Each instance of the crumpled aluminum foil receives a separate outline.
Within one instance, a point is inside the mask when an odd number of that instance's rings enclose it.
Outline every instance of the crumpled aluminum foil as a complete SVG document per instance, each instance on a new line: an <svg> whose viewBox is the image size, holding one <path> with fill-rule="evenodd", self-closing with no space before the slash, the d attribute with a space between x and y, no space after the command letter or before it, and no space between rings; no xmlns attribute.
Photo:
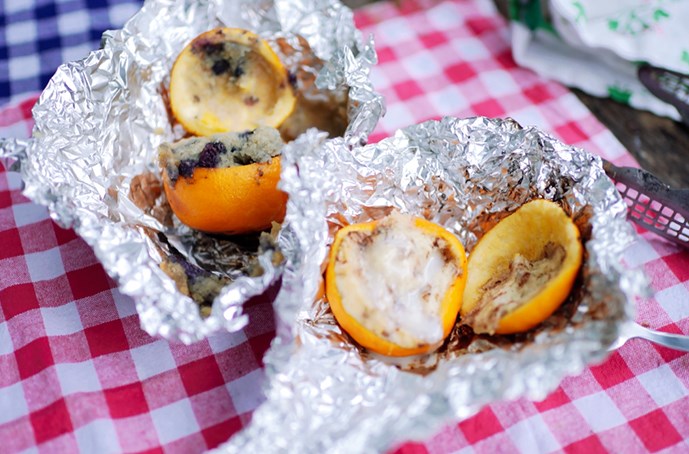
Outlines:
<svg viewBox="0 0 689 454"><path fill-rule="evenodd" d="M223 260L223 254L212 254L213 250L231 251L234 245L207 238L206 254L191 251L197 243L189 229L179 225L169 228L134 204L129 196L131 183L136 176L149 171L157 175L157 148L161 142L177 140L183 132L171 124L163 97L170 69L177 55L188 41L204 31L222 25L251 29L268 39L278 36L294 37L297 33L306 38L317 56L327 62L316 85L330 89L349 85L347 143L364 143L384 110L382 97L373 91L368 75L376 59L371 41L364 45L354 25L352 12L337 0L281 0L256 2L252 0L150 0L121 30L106 32L103 36L103 48L90 54L83 60L61 66L43 93L33 111L36 124L32 140L0 140L0 157L13 158L13 169L21 171L26 195L36 202L48 206L53 219L62 225L73 227L91 246L109 274L118 280L121 292L135 299L143 328L149 333L190 343L220 329L237 330L246 325L247 317L242 312L242 304L253 295L261 294L280 277L281 268L272 264L274 250L269 246L257 255L262 275L248 277ZM172 245L191 262L215 266L214 273L236 279L224 288L213 304L211 315L203 320L196 304L178 291L174 283L158 266Z"/></svg>
<svg viewBox="0 0 689 454"><path fill-rule="evenodd" d="M217 451L227 453L252 452L378 452L404 440L427 437L451 420L468 417L490 402L523 397L540 401L566 376L579 373L588 365L602 360L620 332L633 318L633 297L646 291L643 273L625 269L619 262L622 253L636 236L626 220L626 205L602 170L600 159L532 128L523 128L511 120L445 118L406 128L390 138L351 152L343 140L328 141L313 131L287 147L283 156L282 189L289 193L287 217L278 243L288 259L277 301L278 335L265 360L268 370L267 401L254 412L251 424ZM585 241L585 261L578 284L570 299L552 316L528 335L468 337L456 328L446 346L423 360L397 366L359 350L337 325L325 301L315 300L333 233L343 223L361 222L384 216L392 207L435 221L457 234L470 253L478 238L507 214L534 197L559 201L577 223Z"/></svg>

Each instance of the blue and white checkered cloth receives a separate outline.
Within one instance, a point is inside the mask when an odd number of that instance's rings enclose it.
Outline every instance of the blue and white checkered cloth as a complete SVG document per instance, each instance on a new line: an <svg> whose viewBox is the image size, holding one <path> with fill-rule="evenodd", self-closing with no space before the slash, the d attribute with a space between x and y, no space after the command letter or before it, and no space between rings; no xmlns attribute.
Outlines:
<svg viewBox="0 0 689 454"><path fill-rule="evenodd" d="M42 90L55 72L59 64L84 58L90 51L99 47L102 33L108 29L121 28L125 21L141 8L143 0L0 0L0 108L13 100Z"/></svg>

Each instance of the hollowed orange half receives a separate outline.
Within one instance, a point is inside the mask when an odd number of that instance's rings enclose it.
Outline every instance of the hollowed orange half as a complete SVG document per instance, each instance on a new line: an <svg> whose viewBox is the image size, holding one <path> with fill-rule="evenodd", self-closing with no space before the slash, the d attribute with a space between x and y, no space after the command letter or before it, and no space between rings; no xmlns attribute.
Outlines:
<svg viewBox="0 0 689 454"><path fill-rule="evenodd" d="M293 112L296 99L287 71L277 55L266 42L253 33L246 30L234 28L219 28L201 34L185 47L176 60L171 71L169 94L172 113L188 132L198 135L209 135L217 133L252 130L262 125L277 127Z"/></svg>
<svg viewBox="0 0 689 454"><path fill-rule="evenodd" d="M579 231L573 221L557 203L539 199L525 204L509 216L503 219L482 237L470 254L467 269L467 278L461 315L462 322L469 324L476 332L504 334L524 332L538 325L553 313L569 296L582 261L582 246Z"/></svg>
<svg viewBox="0 0 689 454"><path fill-rule="evenodd" d="M191 177L180 177L173 183L163 169L163 183L166 196L173 211L182 222L192 228L211 233L236 234L263 230L270 227L273 221L281 222L285 214L287 195L276 187L280 176L280 157L275 157L268 162L223 168L195 168Z"/></svg>
<svg viewBox="0 0 689 454"><path fill-rule="evenodd" d="M374 352L390 356L408 356L426 353L438 347L451 331L462 303L462 297L466 275L466 257L464 249L457 237L440 226L424 219L407 216L408 220L397 220L399 214L377 221L350 225L338 231L332 245L325 277L325 293L331 309L340 326L360 345ZM398 300L391 296L389 303L383 303L386 291L397 292ZM408 222L401 232L391 232L398 224ZM387 248L385 241L390 241L391 250ZM373 248L367 252L356 248ZM351 265L355 259L361 265ZM425 300L427 292L432 296ZM408 246L405 252L405 240ZM361 273L356 271L359 266Z"/></svg>

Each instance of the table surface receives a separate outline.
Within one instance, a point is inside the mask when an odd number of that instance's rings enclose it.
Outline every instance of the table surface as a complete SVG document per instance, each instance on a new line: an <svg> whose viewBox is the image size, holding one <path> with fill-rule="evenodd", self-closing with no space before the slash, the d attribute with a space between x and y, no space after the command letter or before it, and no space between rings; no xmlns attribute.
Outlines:
<svg viewBox="0 0 689 454"><path fill-rule="evenodd" d="M241 332L220 334L188 347L152 337L140 329L134 302L119 292L86 243L72 231L55 225L46 210L22 196L19 176L0 167L0 436L4 452L196 452L215 447L249 424L252 412L262 403L265 377L261 359L275 333L271 305L263 298L247 305L251 323ZM634 165L634 159L669 182L689 186L687 130L675 123L604 100L592 99L516 66L510 55L508 26L488 0L407 0L369 5L356 10L357 25L366 34L375 33L379 60L371 79L387 100L388 111L371 138L377 141L403 126L443 115L513 116L523 123L534 124L565 141L623 165ZM485 452L645 452L689 450L689 355L634 339L612 354L605 363L586 368L580 375L566 378L543 402L520 400L492 403L473 417L444 426L429 439L401 444L391 450L403 453ZM31 107L60 62L77 60L96 47L103 29L118 27L141 6L139 0L48 1L0 0L0 109L0 137L28 137L32 126ZM644 269L654 295L636 300L638 322L668 332L689 334L689 252L638 229L639 240L624 256L627 266Z"/></svg>

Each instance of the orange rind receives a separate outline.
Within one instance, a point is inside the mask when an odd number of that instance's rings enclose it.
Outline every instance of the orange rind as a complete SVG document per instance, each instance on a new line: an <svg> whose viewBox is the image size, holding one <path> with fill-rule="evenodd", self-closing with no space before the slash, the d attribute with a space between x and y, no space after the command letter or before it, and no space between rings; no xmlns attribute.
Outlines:
<svg viewBox="0 0 689 454"><path fill-rule="evenodd" d="M235 167L214 169L196 168L191 178L181 177L173 184L164 169L163 173L163 184L170 207L182 223L194 229L210 233L237 234L264 230L270 227L272 222L281 222L285 215L287 195L276 187L280 176L280 157L275 157L268 162L251 164Z"/></svg>
<svg viewBox="0 0 689 454"><path fill-rule="evenodd" d="M439 347L454 326L461 304L466 275L466 254L458 238L440 226L421 218L394 213L382 220L345 226L336 233L329 257L325 278L325 293L331 309L340 326L359 344L370 351L384 355L400 357L427 353Z"/></svg>
<svg viewBox="0 0 689 454"><path fill-rule="evenodd" d="M290 83L288 71L268 43L250 31L236 28L218 28L201 34L183 49L174 63L170 77L169 97L172 114L188 132L197 135L208 135L225 132L235 132L254 129L260 126L279 127L292 112L296 102L295 90Z"/></svg>
<svg viewBox="0 0 689 454"><path fill-rule="evenodd" d="M469 325L478 333L514 334L527 331L538 325L551 315L569 296L581 265L583 250L579 230L571 219L558 204L546 200L538 199L527 203L497 224L482 237L470 254L467 267L467 279L461 311L461 322Z"/></svg>
<svg viewBox="0 0 689 454"><path fill-rule="evenodd" d="M206 138L191 138L175 143L161 146L160 152L163 186L170 207L181 222L194 229L210 233L237 234L260 231L271 227L272 222L281 222L285 215L287 195L276 187L280 178L280 157L276 156L282 145L278 132L273 128L259 128L254 131L239 133L227 133Z"/></svg>

